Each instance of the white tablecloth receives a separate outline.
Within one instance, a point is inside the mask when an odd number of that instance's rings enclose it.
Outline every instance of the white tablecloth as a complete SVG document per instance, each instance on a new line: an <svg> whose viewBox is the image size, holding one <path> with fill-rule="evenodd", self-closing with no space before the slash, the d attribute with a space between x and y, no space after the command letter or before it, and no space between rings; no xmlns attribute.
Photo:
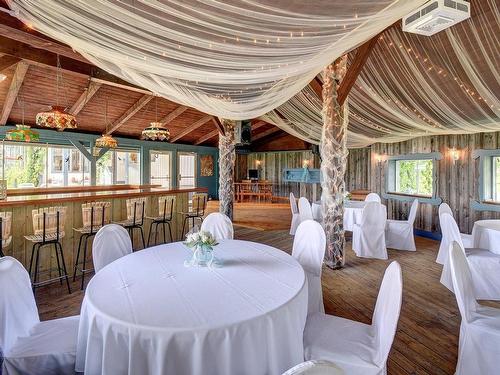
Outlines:
<svg viewBox="0 0 500 375"><path fill-rule="evenodd" d="M473 229L472 234L474 241L474 248L478 248L490 250L492 253L500 254L500 220L480 220L475 222Z"/></svg>
<svg viewBox="0 0 500 375"><path fill-rule="evenodd" d="M344 204L344 218L343 220L344 230L348 231L352 231L353 225L356 223L360 223L365 203L364 201L349 201ZM312 203L313 218L321 223L322 219L321 201L317 201Z"/></svg>
<svg viewBox="0 0 500 375"><path fill-rule="evenodd" d="M179 242L159 246L137 252L115 261L98 272L88 285L82 306L77 351L76 369L88 375L99 374L171 374L175 375L190 374L280 374L303 360L303 333L307 312L307 285L303 269L296 260L284 252L265 245L244 241L224 240L216 248L216 256L225 262L222 268L185 268L184 261L190 258L192 252Z"/></svg>

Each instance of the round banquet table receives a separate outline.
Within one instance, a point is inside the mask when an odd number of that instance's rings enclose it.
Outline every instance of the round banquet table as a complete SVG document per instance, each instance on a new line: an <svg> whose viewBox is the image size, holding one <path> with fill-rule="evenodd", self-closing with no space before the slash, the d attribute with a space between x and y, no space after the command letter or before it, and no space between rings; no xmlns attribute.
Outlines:
<svg viewBox="0 0 500 375"><path fill-rule="evenodd" d="M137 252L119 259L100 270L88 284L82 306L77 347L76 370L87 375L105 374L221 374L280 374L303 361L303 337L308 305L307 287L304 271L298 262L283 251L262 244L236 240L224 240L215 249L215 255L225 263L219 268L184 267L184 261L190 259L192 251L179 242L154 247Z"/></svg>
<svg viewBox="0 0 500 375"><path fill-rule="evenodd" d="M500 220L479 220L474 223L472 234L474 241L474 248L486 249L496 254L500 254Z"/></svg>
<svg viewBox="0 0 500 375"><path fill-rule="evenodd" d="M344 203L344 211L343 224L344 230L348 231L352 231L354 224L361 222L362 215L365 202L363 201L353 201L351 200ZM312 203L313 218L321 223L322 220L321 201L317 201Z"/></svg>

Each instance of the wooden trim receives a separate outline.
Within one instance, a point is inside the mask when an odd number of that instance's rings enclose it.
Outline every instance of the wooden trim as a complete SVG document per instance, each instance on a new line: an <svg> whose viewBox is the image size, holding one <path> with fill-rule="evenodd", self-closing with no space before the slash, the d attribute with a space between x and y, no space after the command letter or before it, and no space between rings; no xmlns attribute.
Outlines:
<svg viewBox="0 0 500 375"><path fill-rule="evenodd" d="M209 121L213 118L211 115L208 115L203 117L191 125L191 126L187 127L177 135L173 138L172 137L171 142L175 142L188 134L193 131L197 129Z"/></svg>
<svg viewBox="0 0 500 375"><path fill-rule="evenodd" d="M182 106L179 106L174 110L168 114L163 118L160 121L164 126L169 124L172 121L183 113L189 108L186 106L180 105Z"/></svg>
<svg viewBox="0 0 500 375"><path fill-rule="evenodd" d="M155 97L147 94L143 96L131 107L118 119L114 122L106 132L109 135L115 131L123 125L141 109Z"/></svg>
<svg viewBox="0 0 500 375"><path fill-rule="evenodd" d="M95 95L102 85L102 83L93 81L91 79L88 86L81 95L75 102L68 112L76 116L84 107L93 96Z"/></svg>
<svg viewBox="0 0 500 375"><path fill-rule="evenodd" d="M281 131L281 129L277 127L273 127L263 132L258 134L254 137L252 138L252 142L256 141L262 138L266 137L279 131Z"/></svg>
<svg viewBox="0 0 500 375"><path fill-rule="evenodd" d="M252 124L252 131L257 129L263 126L269 124L266 121L260 120Z"/></svg>
<svg viewBox="0 0 500 375"><path fill-rule="evenodd" d="M198 145L218 135L220 130L216 129L212 131L199 138L194 144L194 145Z"/></svg>
<svg viewBox="0 0 500 375"><path fill-rule="evenodd" d="M5 99L0 117L0 125L5 125L7 121L16 98L21 87L27 71L29 66L29 65L22 61L18 62L7 94Z"/></svg>
<svg viewBox="0 0 500 375"><path fill-rule="evenodd" d="M4 70L21 61L19 58L7 55L3 55L5 56L0 57L0 72Z"/></svg>
<svg viewBox="0 0 500 375"><path fill-rule="evenodd" d="M88 186L74 186L62 187L30 188L25 188L7 189L7 196L30 195L48 194L65 193L74 193L92 191L96 192L99 191L113 191L126 190L139 189L161 187L161 185L155 184L138 185L132 184L126 184L122 185L110 185Z"/></svg>

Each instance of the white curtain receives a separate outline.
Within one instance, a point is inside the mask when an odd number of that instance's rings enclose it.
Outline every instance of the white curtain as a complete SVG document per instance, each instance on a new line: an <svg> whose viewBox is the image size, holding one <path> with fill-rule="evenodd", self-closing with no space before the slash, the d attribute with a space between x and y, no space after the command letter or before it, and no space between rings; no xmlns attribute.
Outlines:
<svg viewBox="0 0 500 375"><path fill-rule="evenodd" d="M173 101L193 107L210 114L229 119L245 119L258 117L284 103L308 84L325 66L383 30L427 0L361 0L339 1L321 0L299 1L277 0L94 0L90 1L64 0L41 1L35 0L6 0L17 17L42 33L69 45L93 63L111 73Z"/></svg>

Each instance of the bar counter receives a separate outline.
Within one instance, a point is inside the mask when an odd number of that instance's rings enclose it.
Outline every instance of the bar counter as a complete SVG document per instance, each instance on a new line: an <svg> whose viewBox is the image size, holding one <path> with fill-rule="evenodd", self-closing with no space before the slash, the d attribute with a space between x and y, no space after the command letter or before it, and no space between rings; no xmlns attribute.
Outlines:
<svg viewBox="0 0 500 375"><path fill-rule="evenodd" d="M180 213L188 210L191 193L207 193L207 188L173 189L162 188L156 185L122 185L120 186L95 186L60 188L14 189L8 191L6 200L0 200L0 211L5 212L12 211L12 242L4 251L5 255L10 255L22 262L24 266L28 268L32 250L32 243L26 240L23 236L33 234L32 210L43 207L66 206L66 216L62 243L68 274L72 275L80 235L72 229L82 227L82 204L97 201L106 201L111 203L111 221L126 220L126 199L131 198L146 197L146 216L158 216L158 200L160 196L171 195L175 196L176 200L172 222L172 230L175 241L181 240L182 222L182 217ZM57 263L53 246L45 246L40 253L41 271L49 271L50 278L55 275L49 269L55 268ZM138 229L134 236L134 249L143 248ZM149 234L150 220L144 219L144 231L146 242ZM91 260L91 250L88 250L88 260ZM158 238L163 238L162 231ZM91 244L89 240L89 249L91 249ZM169 236L167 230L167 241Z"/></svg>

